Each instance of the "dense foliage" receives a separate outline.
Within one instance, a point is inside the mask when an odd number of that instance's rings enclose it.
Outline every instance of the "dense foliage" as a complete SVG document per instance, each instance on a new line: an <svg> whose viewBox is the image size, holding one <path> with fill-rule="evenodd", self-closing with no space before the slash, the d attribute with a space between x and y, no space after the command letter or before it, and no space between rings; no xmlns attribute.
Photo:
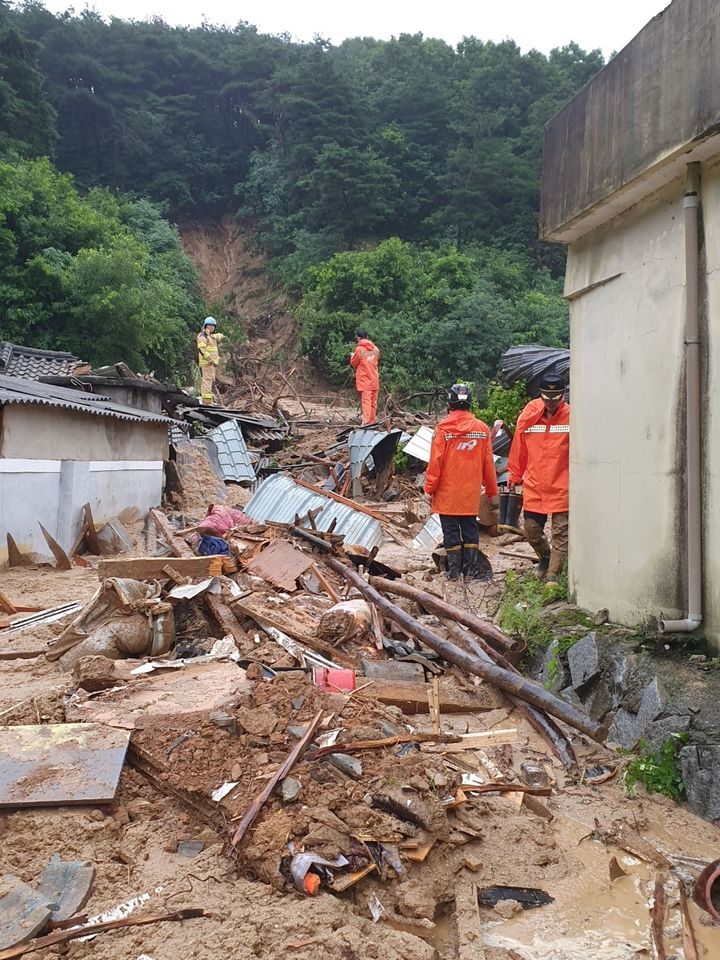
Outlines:
<svg viewBox="0 0 720 960"><path fill-rule="evenodd" d="M563 251L537 241L538 191L543 125L603 64L599 51L585 52L573 44L550 53L522 52L514 42L491 43L468 37L455 48L440 40L409 34L387 41L355 37L335 46L319 38L305 45L284 36L266 36L242 21L234 28L173 28L158 20L147 22L105 21L94 11L53 15L35 0L10 8L0 0L0 155L17 158L47 155L85 191L100 187L149 198L178 221L210 220L231 210L248 219L280 280L303 300L304 341L325 374L338 377L347 349L347 337L361 316L386 354L385 380L399 386L467 374L480 383L494 372L500 349L518 339L565 343L566 316L557 281L563 270ZM382 281L395 289L389 299L358 280L366 272L375 276L386 267L390 274ZM354 289L344 300L343 284Z"/></svg>

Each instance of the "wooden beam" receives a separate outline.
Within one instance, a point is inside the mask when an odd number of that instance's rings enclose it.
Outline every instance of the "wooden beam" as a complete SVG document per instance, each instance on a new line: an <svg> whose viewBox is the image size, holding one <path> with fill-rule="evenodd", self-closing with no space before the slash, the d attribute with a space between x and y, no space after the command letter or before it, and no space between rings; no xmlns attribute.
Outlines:
<svg viewBox="0 0 720 960"><path fill-rule="evenodd" d="M205 592L205 601L215 621L223 632L232 636L239 650L247 651L251 644L250 639L242 627L231 609L221 599L219 595Z"/></svg>
<svg viewBox="0 0 720 960"><path fill-rule="evenodd" d="M429 684L421 684L404 681L387 681L374 679L369 682L363 681L363 689L357 692L356 696L376 699L381 703L399 707L405 714L429 713L428 694L431 688ZM444 690L440 684L438 704L442 713L464 713L497 709L502 703L500 696L487 686L479 687L476 695L461 692L453 693Z"/></svg>
<svg viewBox="0 0 720 960"><path fill-rule="evenodd" d="M99 556L102 552L95 525L90 503L86 503L83 507L83 511L85 522L87 540L89 549L92 554Z"/></svg>
<svg viewBox="0 0 720 960"><path fill-rule="evenodd" d="M168 579L168 575L165 569L168 565L168 557L148 557L146 558L123 558L103 559L99 561L97 569L99 579L103 580L112 577L135 579L135 580ZM172 569L183 576L194 578L203 578L220 575L222 571L222 556L194 556L173 558Z"/></svg>
<svg viewBox="0 0 720 960"><path fill-rule="evenodd" d="M174 557L194 557L193 551L183 540L178 537L167 516L158 509L154 508L149 511L149 516L154 523L157 529L170 548Z"/></svg>

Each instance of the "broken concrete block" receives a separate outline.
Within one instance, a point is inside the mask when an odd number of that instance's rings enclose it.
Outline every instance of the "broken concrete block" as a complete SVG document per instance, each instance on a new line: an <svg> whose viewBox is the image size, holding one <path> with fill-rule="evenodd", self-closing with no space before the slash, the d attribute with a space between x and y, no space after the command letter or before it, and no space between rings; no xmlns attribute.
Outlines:
<svg viewBox="0 0 720 960"><path fill-rule="evenodd" d="M52 912L50 920L55 923L65 920L79 912L89 899L95 876L95 866L88 861L64 861L55 853L39 878L37 892L51 903Z"/></svg>
<svg viewBox="0 0 720 960"><path fill-rule="evenodd" d="M99 654L89 656L83 656L74 664L73 673L78 686L89 692L93 692L111 688L116 685L118 679L115 670L115 661Z"/></svg>
<svg viewBox="0 0 720 960"><path fill-rule="evenodd" d="M687 793L688 804L693 813L720 824L720 743L708 745L690 745L683 747L679 754L682 774Z"/></svg>
<svg viewBox="0 0 720 960"><path fill-rule="evenodd" d="M585 687L600 674L600 654L598 648L596 632L592 632L572 646L568 651L567 658L572 680L572 686L577 692Z"/></svg>

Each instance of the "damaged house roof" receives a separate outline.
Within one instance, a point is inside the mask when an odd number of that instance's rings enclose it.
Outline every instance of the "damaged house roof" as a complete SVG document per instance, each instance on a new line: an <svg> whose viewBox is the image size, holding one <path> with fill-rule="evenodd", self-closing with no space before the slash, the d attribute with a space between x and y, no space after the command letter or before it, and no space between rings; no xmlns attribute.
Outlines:
<svg viewBox="0 0 720 960"><path fill-rule="evenodd" d="M68 375L80 368L85 372L89 371L89 365L71 353L36 349L16 344L6 341L0 341L0 374L34 380L44 376Z"/></svg>
<svg viewBox="0 0 720 960"><path fill-rule="evenodd" d="M107 398L94 394L89 394L66 388L44 384L20 378L0 375L0 407L12 405L38 405L74 411L139 423L156 423L171 424L175 422L169 418L113 402Z"/></svg>

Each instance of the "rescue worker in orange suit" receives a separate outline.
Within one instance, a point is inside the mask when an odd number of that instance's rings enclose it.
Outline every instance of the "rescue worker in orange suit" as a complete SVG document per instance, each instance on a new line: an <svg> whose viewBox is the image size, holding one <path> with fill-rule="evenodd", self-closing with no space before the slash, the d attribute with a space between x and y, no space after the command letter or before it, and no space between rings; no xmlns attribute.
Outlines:
<svg viewBox="0 0 720 960"><path fill-rule="evenodd" d="M355 333L357 346L350 359L350 364L355 370L356 388L360 395L363 425L374 423L377 416L377 402L379 386L379 364L380 352L376 345L369 339L366 331L360 330Z"/></svg>
<svg viewBox="0 0 720 960"><path fill-rule="evenodd" d="M498 488L489 427L471 413L472 393L465 384L454 384L448 392L448 416L439 423L434 434L424 488L426 493L431 496L433 513L439 513L447 559L447 579L456 580L463 574L468 579L483 579L487 575L482 568L478 542L479 534L477 515L483 485L488 498L497 498Z"/></svg>
<svg viewBox="0 0 720 960"><path fill-rule="evenodd" d="M528 403L520 415L513 440L508 465L510 488L523 485L523 510L525 535L540 560L535 571L551 587L556 584L568 555L570 407L564 398L566 383L560 378L547 377L540 382L540 397ZM548 542L544 532L549 517L551 519L552 547Z"/></svg>

